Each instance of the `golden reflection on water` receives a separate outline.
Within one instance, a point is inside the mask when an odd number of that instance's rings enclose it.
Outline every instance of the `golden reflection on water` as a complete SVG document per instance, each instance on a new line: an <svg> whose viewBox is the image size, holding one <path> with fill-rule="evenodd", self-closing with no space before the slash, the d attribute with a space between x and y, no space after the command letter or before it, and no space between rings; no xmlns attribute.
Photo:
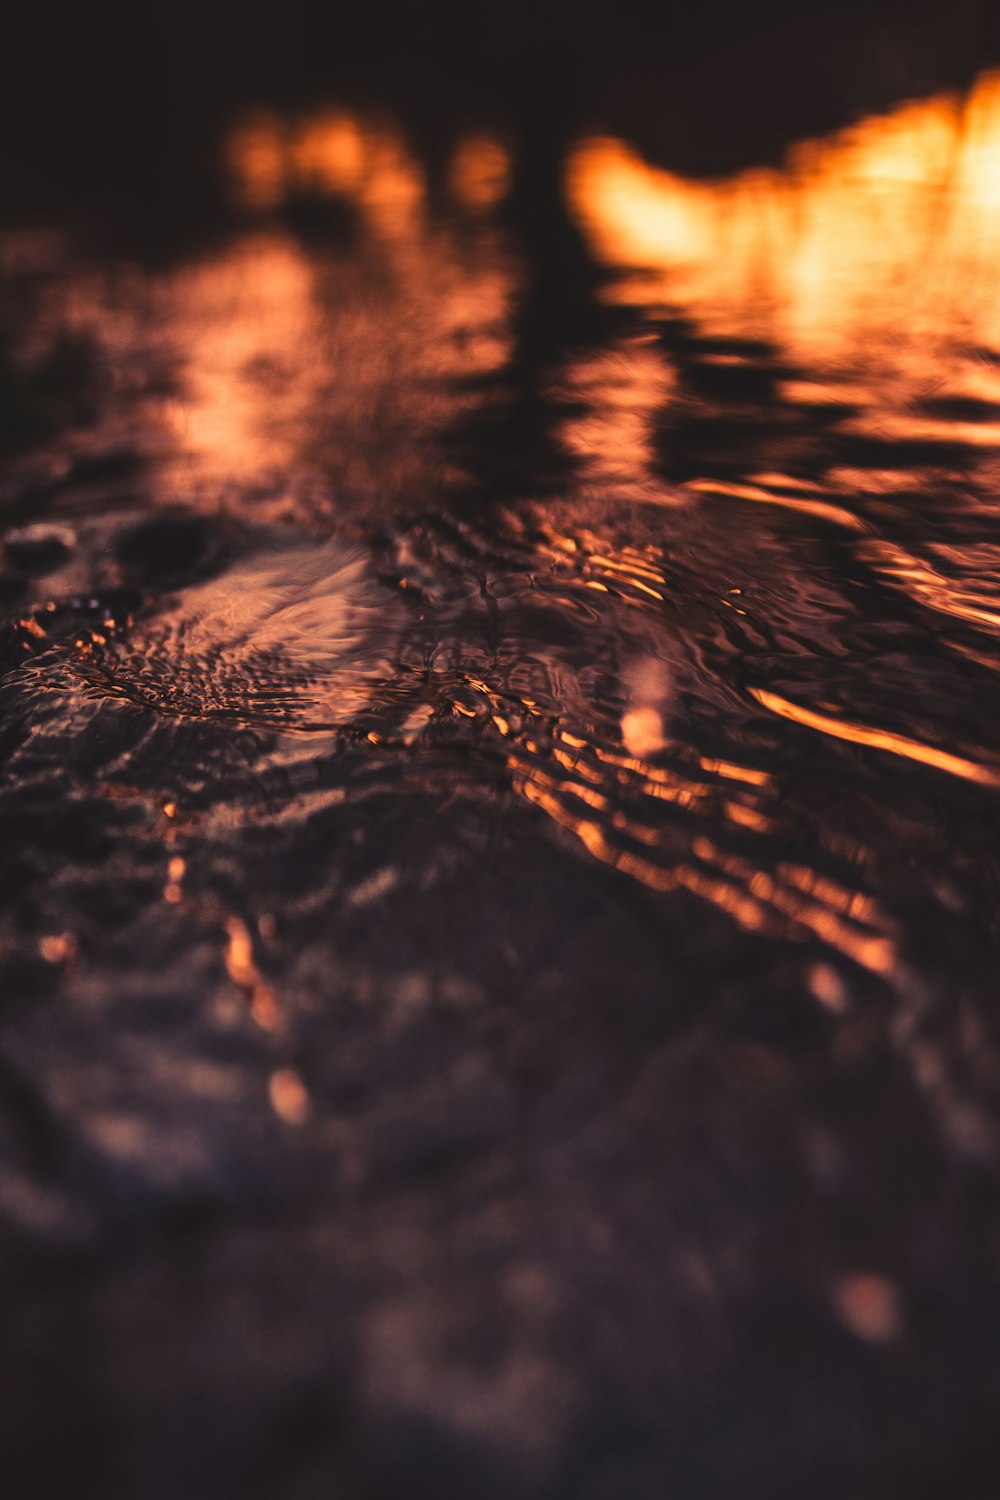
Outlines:
<svg viewBox="0 0 1000 1500"><path fill-rule="evenodd" d="M510 294L510 270L496 243L459 247L452 232L429 219L424 171L392 124L330 109L294 122L261 114L233 129L224 148L234 198L253 215L251 227L220 255L180 269L163 288L158 311L168 343L182 359L181 391L167 414L181 468L197 483L228 479L246 485L332 486L345 496L392 497L445 477L434 442L468 402L456 392L456 383L497 367L506 355L505 313ZM338 197L356 215L363 256L351 243L308 247L267 215L301 193ZM489 208L506 189L507 155L500 143L479 135L459 143L450 182L455 197L476 211Z"/></svg>
<svg viewBox="0 0 1000 1500"><path fill-rule="evenodd" d="M247 490L323 491L384 502L447 477L435 442L473 398L461 395L457 383L498 367L507 353L505 315L510 293L510 270L494 242L460 247L449 230L429 222L423 173L396 130L337 111L292 126L260 116L231 135L226 149L234 193L252 216L250 225L221 251L156 279L151 317L164 350L177 364L176 392L162 404L158 419L169 460L162 468L165 488L235 484ZM308 245L268 214L300 190L337 195L356 215L363 256L351 239ZM460 173L463 191L480 207L497 186L501 163L482 140L471 143ZM114 322L107 307L84 303L79 318L105 335ZM122 343L149 330L122 328Z"/></svg>
<svg viewBox="0 0 1000 1500"><path fill-rule="evenodd" d="M774 380L772 393L746 385L748 403L777 403L808 425L811 409L831 423L805 478L790 452L788 472L712 473L683 479L669 499L700 496L771 506L857 534L851 547L858 564L937 619L928 624L945 649L996 672L1000 647L995 544L921 534L921 522L904 508L892 515L894 496L960 483L971 492L963 505L968 522L995 494L996 454L1000 447L1000 96L1000 73L986 73L965 93L912 102L790 151L782 169L752 169L723 180L697 183L651 165L629 144L609 138L583 140L569 155L566 179L568 203L598 259L619 273L607 296L660 314L682 314L696 333L701 367L744 366ZM762 687L750 692L763 709L788 723L986 786L1000 785L995 759L987 751L960 754L946 747L952 722L925 739L917 725L869 725L850 709L800 703ZM860 467L836 459L854 440L871 444ZM702 413L713 410L695 390L677 395ZM633 401L623 434L637 429L643 404ZM989 649L976 649L962 632L978 632ZM760 340L759 352L734 342Z"/></svg>
<svg viewBox="0 0 1000 1500"><path fill-rule="evenodd" d="M861 966L883 975L891 972L895 963L895 943L884 930L885 917L873 901L803 867L780 865L771 873L750 859L725 851L703 834L690 839L690 859L665 860L660 849L661 835L618 812L608 819L609 801L591 788L549 774L514 755L510 759L520 793L546 813L554 822L576 836L592 856L656 891L693 895L725 912L746 930L782 937L812 934ZM691 792L681 786L672 793L682 804L691 800ZM670 790L662 781L657 792L669 796Z"/></svg>
<svg viewBox="0 0 1000 1500"><path fill-rule="evenodd" d="M990 786L1000 786L1000 769L930 746L902 735L876 729L810 710L763 689L750 689L751 694L772 713L839 739L888 751L897 756L930 766L962 779Z"/></svg>
<svg viewBox="0 0 1000 1500"><path fill-rule="evenodd" d="M225 474L242 485L293 463L306 435L302 429L321 390L323 371L316 344L313 269L292 240L262 235L249 238L225 255L181 272L167 294L171 327L183 318L184 380L179 397L168 409L177 444L192 475Z"/></svg>
<svg viewBox="0 0 1000 1500"><path fill-rule="evenodd" d="M573 413L562 422L560 435L565 448L577 464L581 485L600 494L612 493L625 501L663 500L663 484L654 475L654 422L676 392L677 382L649 337L633 336L599 351L570 359L558 393L571 407Z"/></svg>
<svg viewBox="0 0 1000 1500"><path fill-rule="evenodd" d="M267 488L292 521L431 502L454 475L438 442L483 398L476 393L509 368L517 268L491 215L510 189L511 157L500 141L480 134L459 140L443 178L453 211L449 222L400 130L339 108L294 121L262 114L234 129L225 148L233 195L247 217L218 252L152 276L135 299L136 317L77 290L78 310L126 360L148 335L176 361L175 388L158 402L158 499L217 498L229 485L241 504ZM663 473L664 414L712 402L685 387L685 370L650 325L634 320L628 332L568 349L544 371L554 436L572 468L566 527L541 506L532 523L531 566L577 610L584 589L603 623L650 622L622 701L605 718L576 710L572 692L543 713L532 698L469 676L462 686L489 701L489 715L454 694L453 714L494 724L515 789L600 860L654 890L698 897L751 931L820 942L880 975L894 968L895 926L866 893L779 857L781 786L734 741L727 759L673 740L673 681L656 652L699 645L663 544L628 545L588 511L589 502L718 508L721 526L796 519L805 538L833 524L854 557L929 610L1000 636L1000 607L987 581L993 554L890 539L856 492L891 496L921 474L816 461L806 478L793 456L775 451L751 471L706 469L673 483ZM754 400L811 417L810 407L843 406L838 429L891 439L941 436L979 456L1000 438L1000 423L935 417L916 402L939 389L1000 403L1000 371L968 350L1000 344L1000 77L988 76L967 97L914 104L793 152L784 171L751 171L723 183L693 183L647 165L621 141L584 141L567 161L569 200L599 259L632 277L616 293L659 311L680 309L696 328L701 364L744 363L744 354L709 349L703 335L759 337L782 358L773 387ZM753 712L810 737L824 735L992 788L1000 783L993 761L942 748L945 737L865 724L849 704L839 713L752 685ZM243 929L230 927L227 965L261 1025L278 1024ZM279 212L301 196L338 200L352 221L349 234L298 232ZM578 667L543 639L520 642L565 689ZM719 574L718 610L744 621L761 605ZM696 574L715 565L688 558Z"/></svg>
<svg viewBox="0 0 1000 1500"><path fill-rule="evenodd" d="M750 170L724 180L698 183L649 165L631 146L617 139L591 139L578 145L566 168L569 201L599 257L610 265L654 273L637 292L652 301L658 296L692 309L707 328L777 337L793 354L816 363L839 359L876 336L881 358L906 370L907 360L890 340L904 339L910 358L915 347L962 339L991 347L1000 343L1000 302L996 295L996 268L1000 255L1000 74L985 74L965 98L945 94L862 121L832 137L795 146L782 170ZM981 371L982 394L995 398L1000 388L993 372Z"/></svg>

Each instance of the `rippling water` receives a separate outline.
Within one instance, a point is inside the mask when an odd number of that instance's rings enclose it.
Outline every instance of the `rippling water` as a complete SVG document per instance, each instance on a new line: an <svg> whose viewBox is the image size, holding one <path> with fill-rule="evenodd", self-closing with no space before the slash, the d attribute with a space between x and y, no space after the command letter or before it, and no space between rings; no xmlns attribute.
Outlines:
<svg viewBox="0 0 1000 1500"><path fill-rule="evenodd" d="M904 1449L935 1470L963 1442L979 1454L996 1357L978 1323L996 1304L996 1018L1000 420L1000 82L985 74L967 96L909 104L791 153L786 168L693 184L607 138L576 142L564 165L568 216L551 266L510 211L517 173L502 139L471 135L434 177L392 121L341 110L240 122L225 144L232 204L227 228L158 264L138 263L43 225L4 236L3 704L3 1073L9 1084L2 1214L31 1253L100 1255L107 1243L235 1215L236 1230L199 1239L189 1283L149 1251L54 1316L97 1342L79 1377L114 1454L136 1410L155 1428L116 1490L95 1457L105 1494L139 1493L200 1391L217 1415L177 1479L188 1495L257 1494L254 1465L296 1445L264 1437L237 1462L211 1350L220 1341L234 1410L290 1413L290 1391L337 1393L369 1436L330 1459L324 1418L303 1418L322 1474L368 1484L386 1425L477 1489L486 1452L521 1494L646 1494L676 1461L684 1494L727 1495L748 1463L769 1495L830 1469L829 1494L871 1494L872 1472ZM154 1371L141 1351L148 1305L170 1309ZM712 1402L746 1402L712 1457ZM972 1416L924 1375L951 1367ZM786 1402L799 1414L801 1447L784 1439ZM31 1337L18 1330L10 1359L31 1366Z"/></svg>

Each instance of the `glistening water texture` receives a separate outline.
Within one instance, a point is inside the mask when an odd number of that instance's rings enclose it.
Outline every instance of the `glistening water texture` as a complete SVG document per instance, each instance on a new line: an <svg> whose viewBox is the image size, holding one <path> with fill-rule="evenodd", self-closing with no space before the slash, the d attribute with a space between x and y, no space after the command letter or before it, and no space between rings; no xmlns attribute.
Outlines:
<svg viewBox="0 0 1000 1500"><path fill-rule="evenodd" d="M52 1409L95 1495L410 1495L414 1468L452 1494L588 1497L686 1495L937 1495L961 1451L975 1473L997 1428L998 1028L995 1004L1000 784L1000 78L985 75L965 97L924 100L792 151L784 168L697 184L652 166L620 140L579 140L564 163L567 218L533 244L506 143L473 134L432 174L391 120L342 110L241 121L224 144L232 208L225 230L151 266L40 224L3 239L3 847L0 1215L33 1268L2 1343L18 1392L5 1450L33 1474Z"/></svg>

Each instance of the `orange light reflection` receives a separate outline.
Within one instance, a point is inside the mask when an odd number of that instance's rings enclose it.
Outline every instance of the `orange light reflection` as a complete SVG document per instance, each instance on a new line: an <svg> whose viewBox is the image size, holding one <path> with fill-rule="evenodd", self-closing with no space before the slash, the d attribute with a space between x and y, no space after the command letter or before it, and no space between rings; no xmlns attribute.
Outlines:
<svg viewBox="0 0 1000 1500"><path fill-rule="evenodd" d="M566 168L571 207L601 260L610 265L652 275L630 283L626 294L690 307L706 329L773 337L812 363L836 360L860 346L907 379L915 377L911 354L917 342L967 340L995 348L1000 341L1000 301L996 294L996 267L1000 259L1000 73L986 73L965 97L939 95L860 122L825 140L804 143L791 150L783 170L751 170L721 181L695 182L649 165L626 143L613 139L587 140L573 150ZM999 383L995 371L980 369L969 392L996 399ZM940 353L933 370L941 383Z"/></svg>
<svg viewBox="0 0 1000 1500"><path fill-rule="evenodd" d="M984 764L922 743L904 736L854 723L814 711L793 703L771 692L760 689L750 689L751 695L764 707L776 715L841 740L887 751L899 756L934 768L962 779L990 786L1000 786L1000 771Z"/></svg>

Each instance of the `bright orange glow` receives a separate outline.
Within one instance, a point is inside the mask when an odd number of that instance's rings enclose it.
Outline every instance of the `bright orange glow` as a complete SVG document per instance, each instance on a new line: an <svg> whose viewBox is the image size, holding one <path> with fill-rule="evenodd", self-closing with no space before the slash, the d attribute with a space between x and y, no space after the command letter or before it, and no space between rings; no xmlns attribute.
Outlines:
<svg viewBox="0 0 1000 1500"><path fill-rule="evenodd" d="M226 927L228 940L224 955L226 967L230 980L247 995L251 1016L263 1030L275 1030L281 1025L281 1012L273 991L261 975L255 963L252 940L246 924L233 915L227 920Z"/></svg>
<svg viewBox="0 0 1000 1500"><path fill-rule="evenodd" d="M816 517L851 530L865 531L864 523L843 508L804 496L788 493L781 493L755 485L741 484L714 480L706 481L697 480L689 482L687 488L694 492L732 497L780 507Z"/></svg>
<svg viewBox="0 0 1000 1500"><path fill-rule="evenodd" d="M751 170L722 181L696 183L649 165L627 144L613 139L586 140L573 152L566 168L570 205L600 258L610 265L648 274L644 283L630 282L628 294L690 307L705 329L774 337L811 361L835 359L864 339L870 357L876 348L888 364L906 365L906 357L888 341L898 335L909 348L921 340L971 338L994 346L1000 338L1000 301L995 294L996 265L1000 262L1000 74L985 74L964 99L945 94L862 121L832 137L795 147L782 170ZM998 385L994 372L981 372L994 396Z"/></svg>
<svg viewBox="0 0 1000 1500"><path fill-rule="evenodd" d="M298 185L328 192L350 194L357 190L363 178L366 165L366 144L358 121L346 113L322 114L307 121L293 134L289 144L285 176L291 176Z"/></svg>
<svg viewBox="0 0 1000 1500"><path fill-rule="evenodd" d="M769 784L770 778L766 772L744 767L730 762L701 757L700 761L701 767L710 773L754 785L765 786Z"/></svg>
<svg viewBox="0 0 1000 1500"><path fill-rule="evenodd" d="M899 756L934 768L962 779L990 786L1000 786L1000 770L897 734L864 726L807 709L766 690L751 689L751 695L764 707L774 714L844 741L887 751Z"/></svg>
<svg viewBox="0 0 1000 1500"><path fill-rule="evenodd" d="M477 400L468 378L500 367L510 347L505 318L513 274L486 233L471 246L426 213L424 178L398 130L340 111L291 122L260 114L231 134L225 156L235 197L252 213L268 215L297 191L336 193L357 213L365 254L333 237L321 248L307 246L286 225L255 219L211 255L179 263L144 281L141 295L109 297L106 281L81 274L62 296L59 314L67 327L99 342L109 361L131 362L151 337L171 372L170 391L150 391L144 414L157 439L156 489L170 505L199 493L218 505L233 486L266 502L280 519L294 494L328 492L385 499L441 484L445 465L433 440ZM21 628L36 635L44 627L27 618Z"/></svg>
<svg viewBox="0 0 1000 1500"><path fill-rule="evenodd" d="M358 197L374 232L391 237L405 237L418 231L422 221L425 196L425 187L423 173L405 149L400 138L394 131L374 131L368 135L366 168L360 182Z"/></svg>

